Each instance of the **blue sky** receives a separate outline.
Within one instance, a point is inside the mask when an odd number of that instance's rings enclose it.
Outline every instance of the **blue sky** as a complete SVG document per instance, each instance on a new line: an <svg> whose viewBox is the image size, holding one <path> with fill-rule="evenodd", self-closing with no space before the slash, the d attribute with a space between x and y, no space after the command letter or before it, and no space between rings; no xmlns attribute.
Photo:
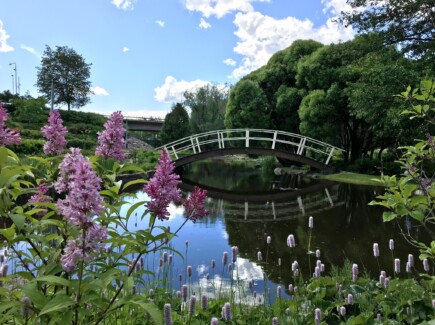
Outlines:
<svg viewBox="0 0 435 325"><path fill-rule="evenodd" d="M35 87L37 70L45 47L68 46L84 57L87 63L91 63L91 80L94 93L91 97L92 102L80 110L107 113L120 110L126 115L139 116L164 116L175 102L182 101L183 92L210 82L221 84L234 84L244 75L265 64L272 54L291 45L294 40L311 38L326 44L349 40L355 33L333 21L341 10L349 10L344 0L23 0L0 0L0 91L12 90L13 63L16 63L20 86L20 94L40 95Z"/></svg>

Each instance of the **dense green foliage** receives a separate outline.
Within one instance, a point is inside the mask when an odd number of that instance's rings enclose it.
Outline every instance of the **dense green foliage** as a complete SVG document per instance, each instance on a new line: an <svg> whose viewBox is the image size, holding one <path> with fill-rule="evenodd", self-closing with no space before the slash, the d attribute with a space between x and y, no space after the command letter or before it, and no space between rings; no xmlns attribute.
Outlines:
<svg viewBox="0 0 435 325"><path fill-rule="evenodd" d="M166 116L162 128L160 132L160 136L163 143L168 143L185 137L190 135L191 133L189 121L189 117L187 111L181 103L177 103L172 107L171 111Z"/></svg>
<svg viewBox="0 0 435 325"><path fill-rule="evenodd" d="M43 54L40 67L37 67L37 86L39 91L44 94L47 100L51 100L52 90L53 88L53 98L54 104L66 104L69 112L71 107L75 108L79 108L90 102L89 95L91 91L91 84L89 80L90 76L90 70L91 64L86 63L83 57L73 49L66 46L57 46L55 50L52 49L47 45Z"/></svg>
<svg viewBox="0 0 435 325"><path fill-rule="evenodd" d="M184 94L185 99L183 104L190 109L190 122L191 132L194 134L223 129L224 127L224 119L229 91L227 87L221 89L218 85L212 84L208 84L193 91L186 91Z"/></svg>
<svg viewBox="0 0 435 325"><path fill-rule="evenodd" d="M398 143L404 143L421 134L418 125L400 116L401 104L394 95L409 84L415 85L422 72L416 63L403 57L402 54L390 47L385 47L377 35L357 36L353 41L325 46L311 40L296 40L290 47L273 55L268 64L253 72L240 80L231 91L227 109L225 122L227 127L254 127L275 129L302 134L331 143L346 150L344 160L354 161L364 157L372 158L376 149L380 158L384 149L395 149Z"/></svg>
<svg viewBox="0 0 435 325"><path fill-rule="evenodd" d="M435 53L435 40L433 36L435 32L435 19L434 2L431 0L397 0L393 1L371 0L346 0L353 10L349 12L342 13L341 21L348 25L352 25L360 32L377 32L382 38L385 44L391 45L392 44L400 45L402 51L416 58L425 58L427 63L433 66L433 57Z"/></svg>

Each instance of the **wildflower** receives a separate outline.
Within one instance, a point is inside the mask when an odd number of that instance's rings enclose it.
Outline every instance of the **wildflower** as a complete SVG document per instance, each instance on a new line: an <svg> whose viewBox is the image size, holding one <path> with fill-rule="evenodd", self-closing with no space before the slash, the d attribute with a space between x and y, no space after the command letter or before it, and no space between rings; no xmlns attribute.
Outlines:
<svg viewBox="0 0 435 325"><path fill-rule="evenodd" d="M185 302L187 301L188 292L188 288L186 284L185 283L182 287L182 297Z"/></svg>
<svg viewBox="0 0 435 325"><path fill-rule="evenodd" d="M311 216L310 215L308 225L310 229L313 229L313 217Z"/></svg>
<svg viewBox="0 0 435 325"><path fill-rule="evenodd" d="M163 260L161 257L159 260L159 267L162 268L163 264Z"/></svg>
<svg viewBox="0 0 435 325"><path fill-rule="evenodd" d="M321 311L318 307L317 309L316 307L314 315L315 317L314 316L315 320L315 324L318 325L321 323Z"/></svg>
<svg viewBox="0 0 435 325"><path fill-rule="evenodd" d="M190 266L187 266L187 274L189 278L192 276L192 266L188 265Z"/></svg>
<svg viewBox="0 0 435 325"><path fill-rule="evenodd" d="M278 266L281 266L281 258L278 258Z"/></svg>
<svg viewBox="0 0 435 325"><path fill-rule="evenodd" d="M218 325L218 319L215 317L214 316L211 320L210 325Z"/></svg>
<svg viewBox="0 0 435 325"><path fill-rule="evenodd" d="M207 197L207 191L195 186L194 190L191 194L183 203L184 208L185 210L186 218L190 219L194 224L198 218L200 219L209 214L209 210L205 210L204 204Z"/></svg>
<svg viewBox="0 0 435 325"><path fill-rule="evenodd" d="M435 299L433 299L432 302L432 308L435 309Z"/></svg>
<svg viewBox="0 0 435 325"><path fill-rule="evenodd" d="M223 311L223 317L225 321L231 321L232 319L231 306L229 302L228 302L224 304Z"/></svg>
<svg viewBox="0 0 435 325"><path fill-rule="evenodd" d="M21 300L22 305L21 310L22 317L26 319L30 317L31 311L31 302L29 298L29 297L24 296Z"/></svg>
<svg viewBox="0 0 435 325"><path fill-rule="evenodd" d="M395 240L391 239L389 241L389 248L392 252L394 249L394 241Z"/></svg>
<svg viewBox="0 0 435 325"><path fill-rule="evenodd" d="M174 163L170 161L170 158L166 150L163 150L154 175L148 183L144 186L144 190L151 199L146 205L149 210L154 213L158 219L162 220L169 219L169 213L167 209L171 201L178 202L181 198L181 192L177 187L180 182L179 175L173 173L174 167Z"/></svg>
<svg viewBox="0 0 435 325"><path fill-rule="evenodd" d="M400 273L400 259L397 259L397 257L394 261L394 271L396 274Z"/></svg>
<svg viewBox="0 0 435 325"><path fill-rule="evenodd" d="M168 264L171 265L173 261L173 256L174 255L170 254L168 260Z"/></svg>
<svg viewBox="0 0 435 325"><path fill-rule="evenodd" d="M182 297L182 293L179 289L176 293L177 298L180 299Z"/></svg>
<svg viewBox="0 0 435 325"><path fill-rule="evenodd" d="M237 246L233 246L232 249L232 261L234 264L237 260L237 256L238 248Z"/></svg>
<svg viewBox="0 0 435 325"><path fill-rule="evenodd" d="M195 313L196 309L196 296L194 295L192 295L190 299L189 308L189 312L192 317Z"/></svg>
<svg viewBox="0 0 435 325"><path fill-rule="evenodd" d="M266 242L267 244L271 244L271 236L267 236Z"/></svg>
<svg viewBox="0 0 435 325"><path fill-rule="evenodd" d="M313 277L315 278L320 277L320 269L317 265L315 268L314 274L313 272Z"/></svg>
<svg viewBox="0 0 435 325"><path fill-rule="evenodd" d="M189 241L187 240L186 239L185 246L186 244L186 249L187 249L189 245Z"/></svg>
<svg viewBox="0 0 435 325"><path fill-rule="evenodd" d="M409 261L407 261L405 265L405 270L407 273L411 273L411 265Z"/></svg>
<svg viewBox="0 0 435 325"><path fill-rule="evenodd" d="M252 289L254 285L254 280L252 279L248 281L249 290L250 289Z"/></svg>
<svg viewBox="0 0 435 325"><path fill-rule="evenodd" d="M430 271L429 262L427 258L426 257L423 261L423 267L425 272L429 272Z"/></svg>
<svg viewBox="0 0 435 325"><path fill-rule="evenodd" d="M381 313L377 313L377 317L376 318L379 323L381 320Z"/></svg>
<svg viewBox="0 0 435 325"><path fill-rule="evenodd" d="M353 264L352 267L352 281L355 282L357 281L358 277L359 269L358 271L358 266L357 264Z"/></svg>
<svg viewBox="0 0 435 325"><path fill-rule="evenodd" d="M389 278L385 278L384 285L385 288L388 289L390 285L390 279Z"/></svg>
<svg viewBox="0 0 435 325"><path fill-rule="evenodd" d="M58 155L62 154L68 143L64 136L68 133L67 128L62 125L63 121L60 115L59 110L53 110L49 115L48 124L41 128L41 133L47 140L44 145L43 148L44 153L48 155Z"/></svg>
<svg viewBox="0 0 435 325"><path fill-rule="evenodd" d="M230 274L232 271L232 264L228 264L228 270Z"/></svg>
<svg viewBox="0 0 435 325"><path fill-rule="evenodd" d="M293 284L290 284L288 287L289 292L292 293L294 292L294 288Z"/></svg>
<svg viewBox="0 0 435 325"><path fill-rule="evenodd" d="M165 252L163 254L163 263L167 263L168 259L168 254L169 253Z"/></svg>
<svg viewBox="0 0 435 325"><path fill-rule="evenodd" d="M281 286L277 286L277 296L280 300L282 297L282 288Z"/></svg>
<svg viewBox="0 0 435 325"><path fill-rule="evenodd" d="M383 287L385 284L385 279L386 279L384 275L381 274L379 277L379 282Z"/></svg>
<svg viewBox="0 0 435 325"><path fill-rule="evenodd" d="M272 320L272 325L278 325L278 318L277 317L273 317Z"/></svg>
<svg viewBox="0 0 435 325"><path fill-rule="evenodd" d="M182 280L182 274L179 274L178 276L180 283Z"/></svg>
<svg viewBox="0 0 435 325"><path fill-rule="evenodd" d="M322 263L320 267L320 271L323 273L325 270L325 265Z"/></svg>
<svg viewBox="0 0 435 325"><path fill-rule="evenodd" d="M373 246L373 251L374 257L379 257L379 247L378 243L374 243Z"/></svg>
<svg viewBox="0 0 435 325"><path fill-rule="evenodd" d="M122 162L125 158L125 152L124 154L125 146L124 139L125 131L123 127L123 114L119 111L111 114L108 121L104 124L105 130L102 132L98 132L98 142L99 144L95 152L95 155L102 156L106 159L109 158L113 158Z"/></svg>
<svg viewBox="0 0 435 325"><path fill-rule="evenodd" d="M171 305L168 303L164 305L164 317L165 325L172 325L172 318Z"/></svg>
<svg viewBox="0 0 435 325"><path fill-rule="evenodd" d="M288 247L293 248L296 246L295 241L294 235L292 234L290 234L287 239L287 243Z"/></svg>
<svg viewBox="0 0 435 325"><path fill-rule="evenodd" d="M208 307L208 299L207 295L203 294L201 298L201 306L203 311L206 311Z"/></svg>
<svg viewBox="0 0 435 325"><path fill-rule="evenodd" d="M211 260L211 266L213 270L216 266L216 260L214 259Z"/></svg>
<svg viewBox="0 0 435 325"><path fill-rule="evenodd" d="M2 107L2 103L0 100L0 146L9 145L19 144L21 141L20 134L18 130L10 129L6 127L6 122L8 118L8 113L6 109Z"/></svg>
<svg viewBox="0 0 435 325"><path fill-rule="evenodd" d="M346 307L342 306L340 308L340 314L341 316L345 316L346 314Z"/></svg>
<svg viewBox="0 0 435 325"><path fill-rule="evenodd" d="M320 258L321 254L320 250L318 248L315 253L316 257L316 258Z"/></svg>
<svg viewBox="0 0 435 325"><path fill-rule="evenodd" d="M321 263L322 265L321 261L322 260L317 260L316 263L316 267L317 265L320 269Z"/></svg>
<svg viewBox="0 0 435 325"><path fill-rule="evenodd" d="M228 252L225 251L223 254L222 264L225 266L227 264L228 260Z"/></svg>
<svg viewBox="0 0 435 325"><path fill-rule="evenodd" d="M408 261L410 265L410 267L414 267L414 256L411 254L409 254L408 257Z"/></svg>
<svg viewBox="0 0 435 325"><path fill-rule="evenodd" d="M262 255L261 251L258 251L257 256L258 261L262 261Z"/></svg>
<svg viewBox="0 0 435 325"><path fill-rule="evenodd" d="M349 293L347 298L347 302L349 305L353 305L353 295L350 293Z"/></svg>
<svg viewBox="0 0 435 325"><path fill-rule="evenodd" d="M153 289L149 289L149 296L152 297L154 296L154 290Z"/></svg>

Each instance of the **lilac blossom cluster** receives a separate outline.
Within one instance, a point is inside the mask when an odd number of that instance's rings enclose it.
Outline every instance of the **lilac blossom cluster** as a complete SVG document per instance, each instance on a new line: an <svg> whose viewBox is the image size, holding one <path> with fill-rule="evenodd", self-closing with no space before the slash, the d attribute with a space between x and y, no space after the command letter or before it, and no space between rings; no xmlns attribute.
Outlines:
<svg viewBox="0 0 435 325"><path fill-rule="evenodd" d="M0 100L0 145L4 146L5 145L11 145L18 144L21 142L21 138L18 130L10 129L6 127L6 122L8 118L8 113L6 109L2 106L2 102Z"/></svg>
<svg viewBox="0 0 435 325"><path fill-rule="evenodd" d="M162 150L160 159L156 168L154 176L150 179L149 183L144 186L144 190L151 199L146 205L150 212L154 213L158 219L163 220L169 219L169 213L167 209L171 201L175 202L179 202L181 198L181 193L177 186L181 182L178 175L173 172L174 168L174 164L170 159L169 155L166 150Z"/></svg>
<svg viewBox="0 0 435 325"><path fill-rule="evenodd" d="M30 197L29 202L31 203L35 203L40 204L46 202L51 202L51 199L48 197L46 195L49 189L45 184L46 182L43 178L38 184L36 193ZM46 208L42 207L42 211L36 213L37 216L40 217L44 216L46 214L47 210ZM37 207L41 208L39 205Z"/></svg>
<svg viewBox="0 0 435 325"><path fill-rule="evenodd" d="M191 194L183 203L184 208L186 217L191 220L194 224L198 218L199 220L210 213L206 210L204 206L207 195L207 191L194 186L194 190Z"/></svg>
<svg viewBox="0 0 435 325"><path fill-rule="evenodd" d="M41 128L41 133L47 140L43 147L44 153L48 155L58 155L63 153L67 145L67 141L65 137L68 132L66 128L63 125L63 121L60 115L59 110L53 110L49 115L48 124Z"/></svg>
<svg viewBox="0 0 435 325"><path fill-rule="evenodd" d="M91 163L85 159L78 148L71 148L71 153L66 155L63 161L59 166L61 171L59 179L55 184L55 188L58 193L67 192L65 199L58 200L57 205L58 210L66 219L71 226L75 227L81 232L77 238L68 240L61 259L61 263L64 270L70 272L75 269L79 261L90 261L97 254L105 248L103 243L107 237L107 228L94 222L92 217L101 213L103 209L102 203L102 199L99 193L101 180L92 169Z"/></svg>
<svg viewBox="0 0 435 325"><path fill-rule="evenodd" d="M125 131L123 127L123 114L119 111L111 114L108 121L104 124L105 130L98 133L98 142L99 144L95 152L96 155L102 156L107 159L108 158L113 158L117 160L121 161L125 160L125 144L124 139Z"/></svg>

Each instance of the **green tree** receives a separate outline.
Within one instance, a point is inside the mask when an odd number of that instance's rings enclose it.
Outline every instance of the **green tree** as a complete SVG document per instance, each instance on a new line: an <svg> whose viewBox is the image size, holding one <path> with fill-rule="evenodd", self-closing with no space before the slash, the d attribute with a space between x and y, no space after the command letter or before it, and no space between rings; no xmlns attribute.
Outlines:
<svg viewBox="0 0 435 325"><path fill-rule="evenodd" d="M90 102L89 94L91 93L91 82L89 81L91 64L86 63L83 57L74 50L65 46L57 46L55 51L48 46L46 46L41 62L41 66L37 68L37 81L36 85L41 93L43 93L47 100L51 99L52 88L53 88L54 104L66 104L69 111L71 107L79 108Z"/></svg>
<svg viewBox="0 0 435 325"><path fill-rule="evenodd" d="M243 79L237 83L235 87L231 90L227 106L225 117L225 126L228 128L259 128L266 129L270 127L270 112L268 102L266 96L258 83L247 79Z"/></svg>
<svg viewBox="0 0 435 325"><path fill-rule="evenodd" d="M163 143L168 143L185 137L191 134L189 121L189 117L187 111L181 103L177 103L172 107L171 111L165 117L164 122L162 128L160 132L160 136Z"/></svg>
<svg viewBox="0 0 435 325"><path fill-rule="evenodd" d="M386 45L398 44L404 52L414 57L420 57L425 56L429 59L434 57L435 51L435 13L433 0L396 0L392 1L374 0L347 0L353 9L351 12L346 12L342 13L341 21L348 25L352 25L361 32L371 32L375 31L381 35Z"/></svg>
<svg viewBox="0 0 435 325"><path fill-rule="evenodd" d="M214 84L209 84L199 88L194 91L187 91L183 94L185 98L184 105L190 108L191 112L190 117L190 124L192 133L201 133L209 131L222 129L225 127L224 120L229 91L229 87L220 87Z"/></svg>

